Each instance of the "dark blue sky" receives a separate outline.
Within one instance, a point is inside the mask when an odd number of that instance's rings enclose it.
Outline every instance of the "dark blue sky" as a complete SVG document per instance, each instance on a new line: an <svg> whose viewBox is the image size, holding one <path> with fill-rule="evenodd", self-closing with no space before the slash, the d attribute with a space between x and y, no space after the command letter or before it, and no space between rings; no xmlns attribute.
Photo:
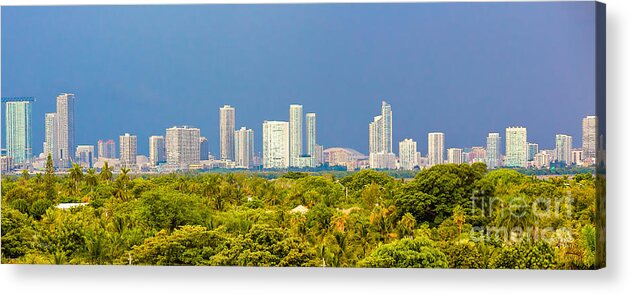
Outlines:
<svg viewBox="0 0 631 295"><path fill-rule="evenodd" d="M44 138L44 112L55 112L55 96L62 91L76 93L76 144L96 144L98 139L115 138L126 132L138 135L139 154L148 154L148 135L164 134L166 128L177 124L197 126L210 141L212 154L218 153L218 108L224 104L236 106L237 127L246 126L255 129L255 150L261 151L262 120L288 120L289 103L302 103L306 112L317 112L318 142L326 147L337 146L351 147L365 153L368 147L368 124L380 111L380 100L385 100L392 104L395 152L401 139L417 139L421 153L427 153L427 132L445 131L447 148L483 145L489 131L503 131L506 126L521 125L528 127L528 140L552 149L556 132L574 135L574 146L580 146L581 117L594 114L595 12L593 2L532 3L467 3L266 5L110 6L2 7L2 96L34 96L37 100L33 106L33 146L36 153L41 152Z"/></svg>

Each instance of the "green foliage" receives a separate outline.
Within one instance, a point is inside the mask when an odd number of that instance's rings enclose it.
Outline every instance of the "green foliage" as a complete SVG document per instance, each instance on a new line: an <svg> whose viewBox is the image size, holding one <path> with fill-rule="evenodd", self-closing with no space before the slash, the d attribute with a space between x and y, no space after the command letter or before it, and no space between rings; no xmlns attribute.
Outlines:
<svg viewBox="0 0 631 295"><path fill-rule="evenodd" d="M409 268L444 268L448 267L448 263L446 255L434 246L433 242L426 238L417 238L415 239L405 238L379 247L368 257L358 263L364 267L373 267L384 268L388 267Z"/></svg>
<svg viewBox="0 0 631 295"><path fill-rule="evenodd" d="M67 175L56 176L50 156L44 175L2 177L2 263L73 264L220 265L249 266L406 267L587 269L595 265L595 181L591 174L541 179L523 175L514 170L500 169L487 172L484 164L437 165L419 172L408 171L402 172L364 170L357 172L338 171L246 172L230 172L153 175L132 175L126 168L115 175L107 163L100 171L73 166ZM512 239L515 235L494 235L492 231L512 228L527 229L523 239ZM55 208L59 202L85 202L89 205L65 209ZM545 228L557 229L543 239L536 231ZM520 200L528 204L539 201L535 206L510 206ZM559 214L538 214L550 208L558 208ZM302 205L302 210L292 210Z"/></svg>
<svg viewBox="0 0 631 295"><path fill-rule="evenodd" d="M555 251L549 244L542 242L535 243L522 243L515 245L506 246L501 249L499 254L491 260L491 267L503 269L549 269L553 268L556 262L556 256Z"/></svg>

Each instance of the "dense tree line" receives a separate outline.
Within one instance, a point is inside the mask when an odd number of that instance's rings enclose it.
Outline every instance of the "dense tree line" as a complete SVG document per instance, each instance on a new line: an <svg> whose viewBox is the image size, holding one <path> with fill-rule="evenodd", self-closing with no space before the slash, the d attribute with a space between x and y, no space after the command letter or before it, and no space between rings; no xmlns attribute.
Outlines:
<svg viewBox="0 0 631 295"><path fill-rule="evenodd" d="M593 267L595 244L594 217L595 213L594 180L591 173L542 180L510 170L487 171L484 164L440 165L420 171L410 180L395 178L383 172L364 170L341 177L326 173L290 172L272 180L249 173L204 173L200 174L134 175L125 170L115 175L108 166L98 172L92 169L85 171L75 165L65 176L55 176L52 163L44 175L9 177L2 178L2 263L178 265L377 267L502 268L586 269ZM65 209L54 208L58 203L81 203L88 205Z"/></svg>

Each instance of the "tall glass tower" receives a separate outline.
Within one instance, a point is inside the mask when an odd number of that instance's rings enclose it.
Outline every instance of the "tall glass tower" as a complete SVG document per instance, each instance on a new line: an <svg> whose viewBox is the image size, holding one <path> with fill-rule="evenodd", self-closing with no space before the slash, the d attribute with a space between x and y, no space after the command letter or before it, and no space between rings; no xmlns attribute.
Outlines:
<svg viewBox="0 0 631 295"><path fill-rule="evenodd" d="M289 120L289 126L290 138L289 136L290 148L289 150L290 154L290 166L294 167L299 165L298 164L299 159L302 154L302 119L303 109L302 105L294 104L290 105Z"/></svg>
<svg viewBox="0 0 631 295"><path fill-rule="evenodd" d="M30 161L32 156L31 135L31 118L32 110L31 103L34 98L26 97L19 97L15 98L3 98L2 101L6 103L5 125L6 127L6 144L7 155L12 159L14 164L20 166L27 165Z"/></svg>

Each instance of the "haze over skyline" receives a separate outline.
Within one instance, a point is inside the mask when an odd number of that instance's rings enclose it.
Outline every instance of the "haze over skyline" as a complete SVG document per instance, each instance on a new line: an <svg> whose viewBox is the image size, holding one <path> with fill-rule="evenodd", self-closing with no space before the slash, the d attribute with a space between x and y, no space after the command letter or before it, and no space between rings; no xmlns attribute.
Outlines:
<svg viewBox="0 0 631 295"><path fill-rule="evenodd" d="M368 153L368 124L380 111L381 100L386 100L393 108L393 143L410 137L419 143L419 151L427 154L427 132L445 132L446 147L484 146L487 132L504 133L504 127L520 125L527 127L529 141L539 143L541 148L553 148L555 134L562 133L574 136L576 147L580 146L581 118L595 113L594 24L594 2L532 3L469 3L267 5L76 6L44 7L2 7L2 96L33 96L33 146L35 154L41 153L44 136L44 112L55 112L55 97L62 92L76 93L76 144L95 144L100 139L116 139L125 132L138 135L138 153L148 154L148 136L165 134L165 129L177 125L196 126L208 138L213 156L219 153L219 108L226 103L236 108L236 129L245 126L254 130L256 152L260 151L263 120L289 120L289 104L302 104L305 111L317 113L317 142L325 147L342 146Z"/></svg>

